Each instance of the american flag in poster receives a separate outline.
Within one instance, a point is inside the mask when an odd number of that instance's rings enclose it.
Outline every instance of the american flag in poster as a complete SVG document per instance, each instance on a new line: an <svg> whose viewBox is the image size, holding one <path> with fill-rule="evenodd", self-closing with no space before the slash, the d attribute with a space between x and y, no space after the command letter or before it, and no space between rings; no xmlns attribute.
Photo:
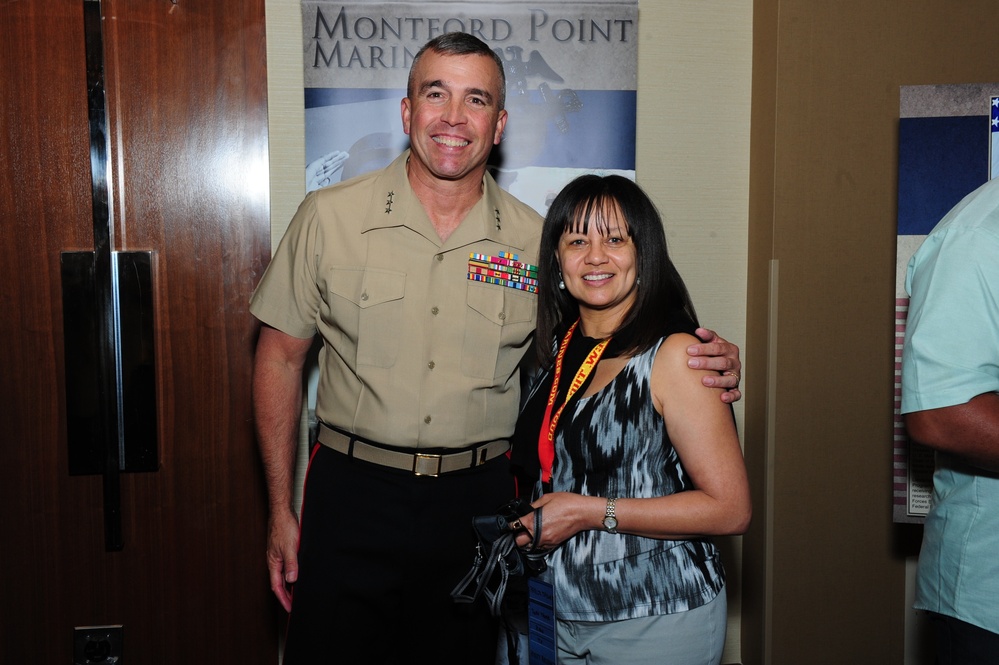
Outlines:
<svg viewBox="0 0 999 665"><path fill-rule="evenodd" d="M992 96L991 101L990 138L990 180L999 176L999 96Z"/></svg>

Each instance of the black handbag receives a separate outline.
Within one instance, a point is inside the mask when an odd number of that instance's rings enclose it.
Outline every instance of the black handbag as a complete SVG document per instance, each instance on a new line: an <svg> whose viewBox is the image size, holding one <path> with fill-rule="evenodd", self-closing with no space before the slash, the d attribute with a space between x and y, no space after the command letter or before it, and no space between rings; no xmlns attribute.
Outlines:
<svg viewBox="0 0 999 665"><path fill-rule="evenodd" d="M542 521L542 512L540 508L534 509L527 500L518 498L510 501L500 507L494 515L473 517L472 524L478 539L474 561L469 571L451 592L454 601L460 603L471 603L481 596L485 599L492 615L496 617L503 616L506 620L515 622L520 617L526 622L527 604L527 577L543 572L547 568L545 553L535 547L540 540ZM520 548L516 544L516 535L527 531L519 518L534 512L534 534L529 545Z"/></svg>

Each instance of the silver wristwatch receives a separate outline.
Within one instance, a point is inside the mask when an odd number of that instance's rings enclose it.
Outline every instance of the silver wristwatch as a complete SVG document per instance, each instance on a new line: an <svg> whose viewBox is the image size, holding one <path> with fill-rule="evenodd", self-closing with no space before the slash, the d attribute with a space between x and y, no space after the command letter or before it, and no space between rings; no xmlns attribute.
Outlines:
<svg viewBox="0 0 999 665"><path fill-rule="evenodd" d="M607 499L605 515L602 521L602 524L605 530L610 533L617 533L618 521L616 517L616 497L612 497Z"/></svg>

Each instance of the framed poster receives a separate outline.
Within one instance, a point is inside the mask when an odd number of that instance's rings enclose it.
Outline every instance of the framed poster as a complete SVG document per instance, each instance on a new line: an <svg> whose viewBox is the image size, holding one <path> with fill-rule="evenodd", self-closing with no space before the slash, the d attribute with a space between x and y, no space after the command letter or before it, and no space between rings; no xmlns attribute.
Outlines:
<svg viewBox="0 0 999 665"><path fill-rule="evenodd" d="M901 394L901 357L909 299L904 288L907 264L926 236L947 212L965 196L999 173L999 147L999 83L987 84L906 86L900 89L899 166L895 304L895 357L893 463L893 521L922 523L931 506L934 457L932 450L908 440L900 412Z"/></svg>

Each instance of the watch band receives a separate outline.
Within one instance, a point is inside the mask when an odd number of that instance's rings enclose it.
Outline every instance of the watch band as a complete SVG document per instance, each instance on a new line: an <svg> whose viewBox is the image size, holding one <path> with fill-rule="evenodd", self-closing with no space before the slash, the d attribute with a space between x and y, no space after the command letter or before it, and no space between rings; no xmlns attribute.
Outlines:
<svg viewBox="0 0 999 665"><path fill-rule="evenodd" d="M618 521L616 515L616 505L617 497L609 497L607 500L605 515L602 521L604 529L610 533L617 533Z"/></svg>

